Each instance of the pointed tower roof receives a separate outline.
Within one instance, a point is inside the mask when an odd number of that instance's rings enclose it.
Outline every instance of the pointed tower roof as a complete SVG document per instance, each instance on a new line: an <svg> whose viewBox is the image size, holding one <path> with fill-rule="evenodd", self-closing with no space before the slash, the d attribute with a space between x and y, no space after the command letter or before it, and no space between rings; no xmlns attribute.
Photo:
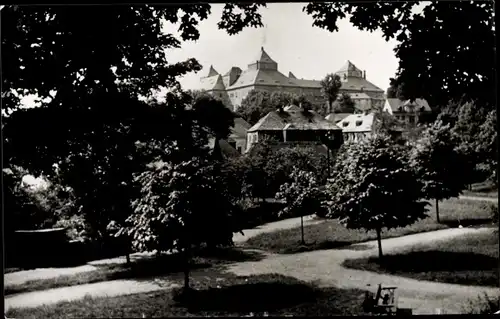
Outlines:
<svg viewBox="0 0 500 319"><path fill-rule="evenodd" d="M297 79L297 77L291 72L289 72L288 77L293 79Z"/></svg>
<svg viewBox="0 0 500 319"><path fill-rule="evenodd" d="M344 72L349 72L356 71L361 72L361 70L354 65L351 61L347 60L345 64L337 71L337 73Z"/></svg>
<svg viewBox="0 0 500 319"><path fill-rule="evenodd" d="M267 53L262 46L261 49L256 60L257 61L263 63L276 63Z"/></svg>
<svg viewBox="0 0 500 319"><path fill-rule="evenodd" d="M214 76L219 74L213 67L211 64L207 77L209 77Z"/></svg>

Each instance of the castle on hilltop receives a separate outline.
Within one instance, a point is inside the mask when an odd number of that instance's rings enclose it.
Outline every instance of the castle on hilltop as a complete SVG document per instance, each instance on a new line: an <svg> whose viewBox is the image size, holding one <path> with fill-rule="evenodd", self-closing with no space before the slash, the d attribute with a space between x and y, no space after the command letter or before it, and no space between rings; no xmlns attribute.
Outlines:
<svg viewBox="0 0 500 319"><path fill-rule="evenodd" d="M299 79L290 71L287 77L278 70L278 64L261 48L257 58L248 65L246 70L242 70L238 67L233 67L223 75L219 74L211 65L207 76L201 78L201 89L221 98L229 103L233 110L237 110L243 100L252 89L266 91L271 93L275 91L283 91L307 96L312 103L326 103L322 95L320 81ZM384 91L366 79L366 71L362 71L348 60L335 74L340 76L342 83L340 93L348 93L355 103L356 108L361 111L376 108L382 108L385 102ZM325 75L330 72L326 71Z"/></svg>

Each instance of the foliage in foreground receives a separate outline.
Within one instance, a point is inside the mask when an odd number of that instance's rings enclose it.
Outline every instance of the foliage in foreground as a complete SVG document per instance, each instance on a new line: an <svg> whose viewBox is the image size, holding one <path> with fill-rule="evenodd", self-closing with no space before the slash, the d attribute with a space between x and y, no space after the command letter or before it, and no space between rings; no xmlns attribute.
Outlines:
<svg viewBox="0 0 500 319"><path fill-rule="evenodd" d="M379 256L382 257L382 249L380 239L381 228L389 228L404 227L426 217L426 207L428 203L420 200L421 196L420 191L421 185L412 169L408 165L408 154L404 148L393 143L389 137L383 136L377 136L361 143L353 143L344 145L336 160L333 177L327 185L328 203L330 207L329 218L337 218L348 228L360 228L377 231L379 244Z"/></svg>

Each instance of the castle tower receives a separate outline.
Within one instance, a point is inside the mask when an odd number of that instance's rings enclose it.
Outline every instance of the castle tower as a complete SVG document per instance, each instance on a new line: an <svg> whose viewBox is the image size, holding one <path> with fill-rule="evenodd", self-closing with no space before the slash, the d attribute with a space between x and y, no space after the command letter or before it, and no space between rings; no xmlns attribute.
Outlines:
<svg viewBox="0 0 500 319"><path fill-rule="evenodd" d="M257 69L273 70L277 70L277 64L265 51L263 47L261 47L259 54L256 59L252 63L248 65L248 69L253 70Z"/></svg>

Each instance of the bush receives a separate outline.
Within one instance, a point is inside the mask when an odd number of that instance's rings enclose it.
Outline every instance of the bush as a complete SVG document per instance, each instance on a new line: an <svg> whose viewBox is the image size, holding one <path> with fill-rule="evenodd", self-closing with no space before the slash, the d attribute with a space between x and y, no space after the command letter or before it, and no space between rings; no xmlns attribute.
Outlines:
<svg viewBox="0 0 500 319"><path fill-rule="evenodd" d="M279 217L279 212L284 208L285 204L278 202L267 202L265 201L256 203L252 202L247 202L247 207L245 207L244 211L246 219L245 223L245 227L251 228L267 223L277 221L284 218Z"/></svg>
<svg viewBox="0 0 500 319"><path fill-rule="evenodd" d="M491 204L490 207L491 214L491 218L493 223L498 223L499 212L498 209L498 205L494 204Z"/></svg>
<svg viewBox="0 0 500 319"><path fill-rule="evenodd" d="M468 305L464 306L464 314L493 314L500 310L500 297L495 298L491 297L484 293L484 295L480 296L475 300L469 301Z"/></svg>

